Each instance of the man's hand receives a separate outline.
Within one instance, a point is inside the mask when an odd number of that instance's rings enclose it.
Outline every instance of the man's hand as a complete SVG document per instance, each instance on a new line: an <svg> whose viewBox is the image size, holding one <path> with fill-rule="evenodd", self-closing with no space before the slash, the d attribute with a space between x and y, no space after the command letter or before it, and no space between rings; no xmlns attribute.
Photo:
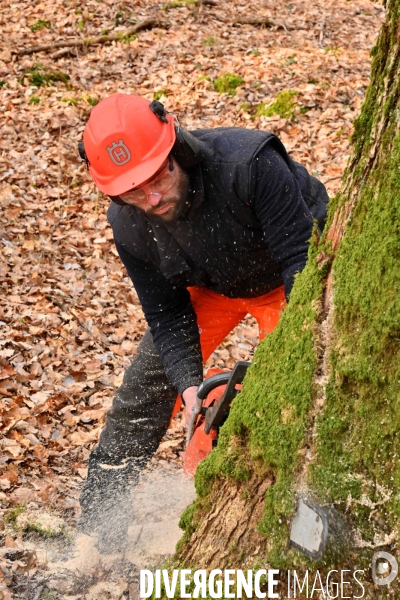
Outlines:
<svg viewBox="0 0 400 600"><path fill-rule="evenodd" d="M188 429L193 409L196 403L196 398L198 386L191 386L184 391L182 395L185 405L186 409L185 414L185 424Z"/></svg>

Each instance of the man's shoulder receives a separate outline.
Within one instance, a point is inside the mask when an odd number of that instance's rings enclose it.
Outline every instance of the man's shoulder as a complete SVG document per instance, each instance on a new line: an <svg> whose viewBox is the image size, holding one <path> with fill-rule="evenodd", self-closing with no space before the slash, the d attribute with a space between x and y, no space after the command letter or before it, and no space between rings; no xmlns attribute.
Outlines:
<svg viewBox="0 0 400 600"><path fill-rule="evenodd" d="M211 129L198 129L189 131L200 141L204 158L215 162L246 163L250 163L254 156L262 146L276 138L273 134L269 132L260 130L235 127L219 127Z"/></svg>
<svg viewBox="0 0 400 600"><path fill-rule="evenodd" d="M151 233L151 227L148 222L140 212L133 207L129 205L122 206L115 203L111 202L107 212L107 218L112 228L114 237L117 241L129 246L132 252L147 247L150 239L152 238Z"/></svg>
<svg viewBox="0 0 400 600"><path fill-rule="evenodd" d="M107 219L113 229L119 226L130 227L134 226L145 231L149 230L148 222L142 213L134 207L130 205L119 205L112 201L111 202L107 211Z"/></svg>
<svg viewBox="0 0 400 600"><path fill-rule="evenodd" d="M119 214L124 207L124 206L119 205L114 202L111 201L110 205L107 211L107 219L112 227L114 223L117 218L118 218Z"/></svg>

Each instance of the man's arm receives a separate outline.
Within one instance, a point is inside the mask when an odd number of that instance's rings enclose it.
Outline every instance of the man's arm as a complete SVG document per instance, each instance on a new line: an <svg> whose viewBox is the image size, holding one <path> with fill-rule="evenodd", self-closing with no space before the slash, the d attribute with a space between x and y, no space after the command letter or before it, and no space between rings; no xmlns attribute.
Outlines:
<svg viewBox="0 0 400 600"><path fill-rule="evenodd" d="M302 270L306 264L308 249L313 227L313 218L303 199L298 181L292 173L284 160L275 149L267 144L254 159L252 173L252 192L251 203L262 226L265 238L276 261L281 264L286 296L288 298L293 285L294 275Z"/></svg>
<svg viewBox="0 0 400 600"><path fill-rule="evenodd" d="M119 243L115 241L117 250L133 283L152 334L154 343L162 361L168 378L185 400L191 398L192 392L183 393L189 388L198 386L203 380L202 360L198 328L195 313L191 304L189 292L184 288L179 288L173 285L155 266L134 257Z"/></svg>

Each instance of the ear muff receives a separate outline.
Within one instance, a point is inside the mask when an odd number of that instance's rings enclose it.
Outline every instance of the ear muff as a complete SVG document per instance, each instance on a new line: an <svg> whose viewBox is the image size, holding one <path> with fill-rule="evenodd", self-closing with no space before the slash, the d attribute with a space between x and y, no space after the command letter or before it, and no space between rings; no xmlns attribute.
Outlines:
<svg viewBox="0 0 400 600"><path fill-rule="evenodd" d="M84 147L84 143L81 141L82 142L78 142L78 152L81 159L86 163L86 167L89 167L89 163L88 158L85 151Z"/></svg>
<svg viewBox="0 0 400 600"><path fill-rule="evenodd" d="M171 152L172 155L183 169L188 169L199 163L201 159L201 148L197 139L187 131L178 126L176 129L176 139Z"/></svg>
<svg viewBox="0 0 400 600"><path fill-rule="evenodd" d="M176 121L175 128L176 139L171 152L172 155L183 169L187 169L196 165L200 160L200 145L195 137L181 127L176 116L174 117ZM168 112L162 103L154 99L149 106L150 110L163 122L168 123L166 116L168 114L174 114Z"/></svg>

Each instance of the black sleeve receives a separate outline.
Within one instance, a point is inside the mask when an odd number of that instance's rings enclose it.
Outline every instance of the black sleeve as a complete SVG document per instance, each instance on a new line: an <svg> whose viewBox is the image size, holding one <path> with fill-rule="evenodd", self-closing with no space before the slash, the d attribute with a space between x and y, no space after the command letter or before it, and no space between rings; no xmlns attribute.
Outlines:
<svg viewBox="0 0 400 600"><path fill-rule="evenodd" d="M286 297L288 298L293 285L294 275L302 270L306 264L308 248L313 226L313 218L303 199L298 181L292 173L284 160L275 149L267 144L253 161L252 176L251 182L252 188L251 198L253 207L262 226L265 238L276 261L281 265Z"/></svg>
<svg viewBox="0 0 400 600"><path fill-rule="evenodd" d="M202 358L196 316L190 301L188 289L175 287L156 267L132 256L122 245L115 241L117 250L133 283L152 334L154 343L163 363L168 378L181 395L189 386L198 385L203 381Z"/></svg>

